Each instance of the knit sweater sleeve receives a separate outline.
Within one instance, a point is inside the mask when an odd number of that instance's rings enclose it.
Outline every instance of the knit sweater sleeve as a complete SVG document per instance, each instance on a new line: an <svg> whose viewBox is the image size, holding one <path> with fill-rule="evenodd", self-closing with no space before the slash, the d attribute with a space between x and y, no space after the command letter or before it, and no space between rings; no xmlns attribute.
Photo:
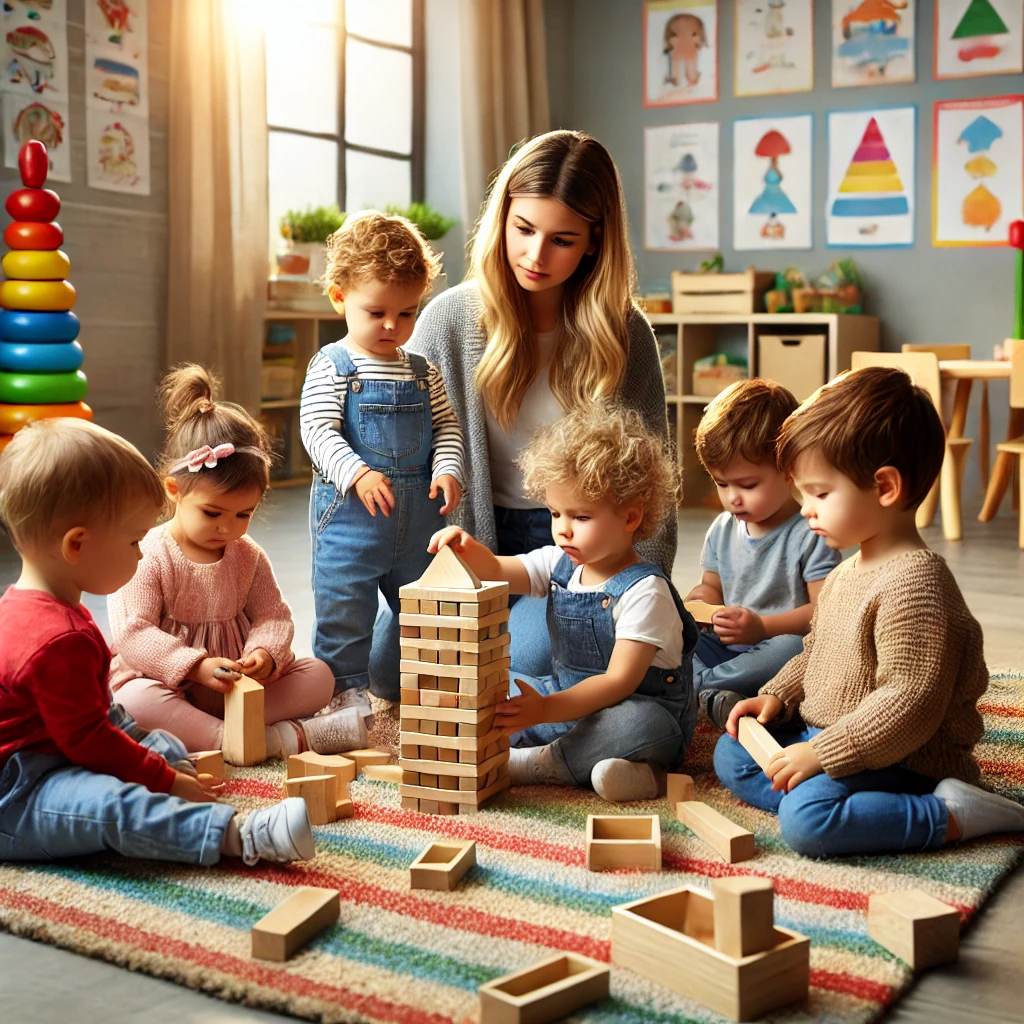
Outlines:
<svg viewBox="0 0 1024 1024"><path fill-rule="evenodd" d="M927 567L897 578L891 587L881 587L872 638L877 657L876 686L858 705L812 739L812 744L825 771L834 778L885 768L900 762L919 749L936 733L943 721L957 685L959 658L950 648L950 638L957 635L952 623L948 590Z"/></svg>
<svg viewBox="0 0 1024 1024"><path fill-rule="evenodd" d="M260 547L254 543L256 563L244 609L251 627L245 643L243 654L247 654L258 647L265 650L274 658L274 672L270 678L275 678L290 666L294 659L291 646L294 635L294 625L290 609L281 592L268 557Z"/></svg>

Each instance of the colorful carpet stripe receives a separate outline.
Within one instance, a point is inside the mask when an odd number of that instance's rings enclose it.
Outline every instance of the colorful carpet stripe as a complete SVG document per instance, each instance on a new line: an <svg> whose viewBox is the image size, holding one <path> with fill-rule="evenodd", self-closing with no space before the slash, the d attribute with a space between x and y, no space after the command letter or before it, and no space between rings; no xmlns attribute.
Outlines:
<svg viewBox="0 0 1024 1024"><path fill-rule="evenodd" d="M609 960L610 907L675 886L733 874L757 874L775 881L777 921L811 938L811 990L807 1004L772 1015L778 1024L815 1019L846 1024L875 1021L912 981L910 969L867 937L865 916L870 893L914 886L958 907L965 921L975 914L1003 876L1022 858L1024 839L1005 837L938 852L818 862L792 855L781 839L775 817L738 803L720 788L709 768L716 732L701 726L687 762L701 797L756 834L759 854L746 864L725 865L670 815L664 802L634 805L638 813L661 813L665 870L657 875L622 872L591 874L584 867L583 838L586 814L609 809L592 794L547 786L513 790L475 817L431 817L401 810L396 787L363 780L352 785L356 817L317 830L317 859L303 866L247 868L229 860L207 871L107 856L47 865L0 865L0 928L177 982L221 998L313 1020L381 1024L465 1024L477 1016L476 986L559 949ZM342 900L341 920L286 965L253 961L249 955L249 927L302 883L337 888ZM982 706L987 730L978 750L988 787L1024 800L1024 682L1018 673L994 675ZM616 968L610 998L574 1018L589 1024L702 1024L720 1019L698 1005ZM409 890L407 866L430 840L445 837L475 839L478 863L455 893ZM279 799L282 765L237 771L228 791L231 801L245 810Z"/></svg>

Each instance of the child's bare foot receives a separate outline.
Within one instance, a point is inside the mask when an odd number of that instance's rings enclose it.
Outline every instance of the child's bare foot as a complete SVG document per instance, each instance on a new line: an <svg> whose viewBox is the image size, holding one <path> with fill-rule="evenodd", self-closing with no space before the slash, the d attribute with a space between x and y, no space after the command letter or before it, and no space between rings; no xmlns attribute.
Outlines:
<svg viewBox="0 0 1024 1024"><path fill-rule="evenodd" d="M610 802L626 802L653 799L664 793L666 786L666 773L662 769L645 762L635 762L618 758L611 758L597 762L592 771L591 782L596 792L604 799Z"/></svg>

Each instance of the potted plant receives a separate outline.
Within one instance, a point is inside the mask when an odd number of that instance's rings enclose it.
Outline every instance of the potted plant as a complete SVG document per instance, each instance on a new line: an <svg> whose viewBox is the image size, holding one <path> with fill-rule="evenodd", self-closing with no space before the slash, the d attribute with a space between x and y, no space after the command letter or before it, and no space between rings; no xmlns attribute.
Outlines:
<svg viewBox="0 0 1024 1024"><path fill-rule="evenodd" d="M285 213L280 222L281 235L288 243L286 249L277 255L277 263L281 273L292 275L308 275L314 280L322 276L324 269L324 248L327 238L343 224L346 214L335 204L330 206L307 207L305 211L290 210Z"/></svg>
<svg viewBox="0 0 1024 1024"><path fill-rule="evenodd" d="M402 216L416 224L420 231L428 241L435 241L444 237L457 221L440 213L425 203L415 202L404 208L391 205L386 206L386 214Z"/></svg>

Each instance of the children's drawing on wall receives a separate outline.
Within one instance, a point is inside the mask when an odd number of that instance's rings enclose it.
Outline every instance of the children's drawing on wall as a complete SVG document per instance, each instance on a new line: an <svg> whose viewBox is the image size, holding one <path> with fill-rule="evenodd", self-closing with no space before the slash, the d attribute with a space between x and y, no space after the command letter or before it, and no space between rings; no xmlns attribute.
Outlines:
<svg viewBox="0 0 1024 1024"><path fill-rule="evenodd" d="M105 111L87 110L88 166L87 180L89 187L111 191L143 195L150 195L150 164L148 120L127 115L112 115Z"/></svg>
<svg viewBox="0 0 1024 1024"><path fill-rule="evenodd" d="M833 0L832 10L833 30L832 87L884 85L915 80L915 14L916 0Z"/></svg>
<svg viewBox="0 0 1024 1024"><path fill-rule="evenodd" d="M68 108L66 104L54 104L37 99L32 101L13 93L3 93L4 167L17 168L19 150L24 143L33 140L38 140L46 146L49 163L48 179L67 182L71 181L70 164L70 147L67 128L68 118Z"/></svg>
<svg viewBox="0 0 1024 1024"><path fill-rule="evenodd" d="M645 165L645 248L651 250L678 251L718 251L719 245L719 123L694 123L690 124L646 128L644 149Z"/></svg>
<svg viewBox="0 0 1024 1024"><path fill-rule="evenodd" d="M829 113L829 185L826 212L826 241L829 246L854 247L889 247L912 246L914 237L916 106Z"/></svg>
<svg viewBox="0 0 1024 1024"><path fill-rule="evenodd" d="M68 96L68 62L65 24L49 20L7 19L3 25L3 60L4 72L3 89L25 96L44 96L48 99L66 100Z"/></svg>
<svg viewBox="0 0 1024 1024"><path fill-rule="evenodd" d="M717 0L645 0L643 9L644 25L644 51L645 107L716 101L718 97Z"/></svg>
<svg viewBox="0 0 1024 1024"><path fill-rule="evenodd" d="M734 24L735 28L734 91L737 97L807 91L813 89L813 0L735 0Z"/></svg>
<svg viewBox="0 0 1024 1024"><path fill-rule="evenodd" d="M733 154L734 246L735 250L808 249L812 248L812 114L770 118L743 119L733 123Z"/></svg>
<svg viewBox="0 0 1024 1024"><path fill-rule="evenodd" d="M86 38L92 44L109 47L135 62L141 62L146 55L148 6L145 0L86 0L85 18Z"/></svg>
<svg viewBox="0 0 1024 1024"><path fill-rule="evenodd" d="M1008 244L1009 223L1019 218L1024 205L1024 95L938 102L934 106L933 161L933 243L937 246L1004 246Z"/></svg>
<svg viewBox="0 0 1024 1024"><path fill-rule="evenodd" d="M1024 71L1024 4L1019 0L935 0L935 38L934 71L936 79L978 76Z"/></svg>

